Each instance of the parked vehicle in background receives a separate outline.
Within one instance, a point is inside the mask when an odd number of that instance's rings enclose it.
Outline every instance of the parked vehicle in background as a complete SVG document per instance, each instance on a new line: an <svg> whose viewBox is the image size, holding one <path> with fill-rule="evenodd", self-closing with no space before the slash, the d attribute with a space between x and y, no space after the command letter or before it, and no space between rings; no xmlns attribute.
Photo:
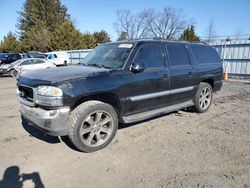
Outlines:
<svg viewBox="0 0 250 188"><path fill-rule="evenodd" d="M61 51L54 51L56 52L52 52L46 53L47 57L48 60L53 62L55 65L60 66L64 65L65 67L69 62L69 57L67 52Z"/></svg>
<svg viewBox="0 0 250 188"><path fill-rule="evenodd" d="M22 115L31 121L33 125L55 136L60 136L67 135L75 146L80 150L86 152L92 152L103 148L109 144L115 136L119 122L124 123L130 123L140 121L161 115L174 111L190 107L197 112L202 113L207 111L212 103L213 93L220 90L222 86L222 79L223 75L222 64L216 50L212 47L206 44L169 41L163 40L133 40L129 41L106 43L95 48L83 61L81 66L62 67L55 69L28 72L20 75L17 80L17 93L20 104L20 110Z"/></svg>
<svg viewBox="0 0 250 188"><path fill-rule="evenodd" d="M1 60L1 64L9 64L17 60L24 58L25 58L27 57L23 54L13 53L9 54L5 54L4 58L2 59Z"/></svg>
<svg viewBox="0 0 250 188"><path fill-rule="evenodd" d="M24 58L26 59L21 59L14 62L10 64L7 64L0 66L0 75L5 76L16 76L18 72L19 73L25 71L41 69L56 67L57 66L52 63L54 62L51 62L45 59L35 58Z"/></svg>
<svg viewBox="0 0 250 188"><path fill-rule="evenodd" d="M26 58L40 58L45 59L46 58L46 54L44 53L39 52L35 51L31 51L31 52L24 54L28 57Z"/></svg>
<svg viewBox="0 0 250 188"><path fill-rule="evenodd" d="M7 54L3 53L0 53L0 65L1 63L1 62L7 58Z"/></svg>

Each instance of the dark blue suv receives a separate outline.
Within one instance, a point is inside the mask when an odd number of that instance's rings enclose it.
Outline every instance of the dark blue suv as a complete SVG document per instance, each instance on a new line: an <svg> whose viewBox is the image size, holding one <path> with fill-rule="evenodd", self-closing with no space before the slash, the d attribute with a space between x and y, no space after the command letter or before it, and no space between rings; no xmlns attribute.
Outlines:
<svg viewBox="0 0 250 188"><path fill-rule="evenodd" d="M95 48L84 60L80 66L63 67L46 70L27 72L19 75L17 84L18 86L17 93L20 104L20 109L22 116L31 121L33 125L52 135L57 136L67 135L75 146L80 150L86 152L92 152L100 149L108 145L114 137L118 127L119 123L126 123L137 122L173 111L190 107L200 113L206 112L212 103L213 93L220 90L222 86L222 64L218 55L215 49L207 44L169 41L163 40L135 40L131 41L113 42L101 45Z"/></svg>

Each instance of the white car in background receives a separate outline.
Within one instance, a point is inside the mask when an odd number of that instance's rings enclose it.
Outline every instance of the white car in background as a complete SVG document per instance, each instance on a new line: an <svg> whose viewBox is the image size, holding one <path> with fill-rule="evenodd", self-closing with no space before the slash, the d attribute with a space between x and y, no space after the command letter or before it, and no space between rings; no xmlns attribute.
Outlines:
<svg viewBox="0 0 250 188"><path fill-rule="evenodd" d="M47 59L55 64L55 65L60 66L66 66L69 62L69 57L67 52L61 51L57 51L53 52L50 52L46 53Z"/></svg>
<svg viewBox="0 0 250 188"><path fill-rule="evenodd" d="M29 71L41 69L52 68L57 66L52 62L49 61L45 59L37 58L27 58L25 59L21 59L16 61L12 63L7 66L7 65L4 67L2 68L6 69L5 71L11 75L15 76L19 73L25 71Z"/></svg>

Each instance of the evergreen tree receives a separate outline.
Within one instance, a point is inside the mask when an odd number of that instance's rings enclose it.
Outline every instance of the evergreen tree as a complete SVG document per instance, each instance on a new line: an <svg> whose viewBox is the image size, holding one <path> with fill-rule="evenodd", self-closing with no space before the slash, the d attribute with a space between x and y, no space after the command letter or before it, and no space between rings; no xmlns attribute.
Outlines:
<svg viewBox="0 0 250 188"><path fill-rule="evenodd" d="M103 30L99 31L101 32L94 32L93 35L94 38L96 43L99 44L107 42L110 42L111 41L109 36L107 32Z"/></svg>
<svg viewBox="0 0 250 188"><path fill-rule="evenodd" d="M74 26L71 21L65 21L56 31L52 33L51 42L51 49L49 50L63 50L80 49L87 48L87 46L84 41L84 38L80 31L76 30Z"/></svg>
<svg viewBox="0 0 250 188"><path fill-rule="evenodd" d="M98 44L98 42L97 44L93 34L89 33L85 33L81 36L83 37L83 41L85 45L86 48L89 49L96 47Z"/></svg>
<svg viewBox="0 0 250 188"><path fill-rule="evenodd" d="M27 37L26 36L26 32L27 32L37 25L37 23L41 22L42 21L45 27L50 31L55 31L57 27L58 27L64 22L70 18L69 14L67 14L67 9L64 4L63 6L60 1L61 0L26 0L23 5L22 10L23 11L18 12L19 16L18 20L17 27L20 31L21 38Z"/></svg>
<svg viewBox="0 0 250 188"><path fill-rule="evenodd" d="M36 24L36 25L26 32L26 36L22 41L22 50L25 51L38 51L45 52L49 50L51 42L50 44L51 33L46 27L44 22L42 21L38 21Z"/></svg>
<svg viewBox="0 0 250 188"><path fill-rule="evenodd" d="M0 52L7 53L15 53L20 51L20 43L17 39L15 35L11 32L9 32L3 39L3 40L0 44Z"/></svg>
<svg viewBox="0 0 250 188"><path fill-rule="evenodd" d="M191 26L184 30L180 37L180 40L191 41L200 41L199 37L195 34L195 27L196 26L192 25Z"/></svg>

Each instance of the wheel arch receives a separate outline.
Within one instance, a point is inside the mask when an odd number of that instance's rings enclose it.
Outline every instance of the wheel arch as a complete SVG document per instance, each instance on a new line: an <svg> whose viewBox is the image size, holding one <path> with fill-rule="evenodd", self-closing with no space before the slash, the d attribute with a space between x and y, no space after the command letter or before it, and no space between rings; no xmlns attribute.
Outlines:
<svg viewBox="0 0 250 188"><path fill-rule="evenodd" d="M121 111L121 106L120 101L118 97L118 96L113 93L99 93L97 94L84 96L79 98L74 104L71 108L72 110L84 102L91 100L95 100L103 102L109 104L114 107L115 111L117 112L117 116L120 117Z"/></svg>
<svg viewBox="0 0 250 188"><path fill-rule="evenodd" d="M214 88L214 79L212 78L207 78L202 80L201 81L201 82L208 83L212 88L213 90Z"/></svg>

